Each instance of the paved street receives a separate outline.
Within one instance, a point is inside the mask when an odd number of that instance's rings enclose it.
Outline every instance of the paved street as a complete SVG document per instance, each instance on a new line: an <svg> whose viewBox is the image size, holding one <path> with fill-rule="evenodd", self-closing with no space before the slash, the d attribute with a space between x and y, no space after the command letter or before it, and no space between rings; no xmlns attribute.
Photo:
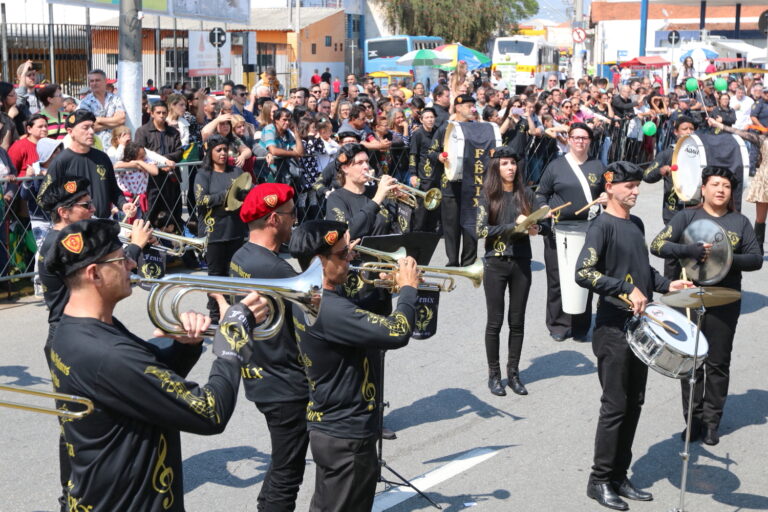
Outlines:
<svg viewBox="0 0 768 512"><path fill-rule="evenodd" d="M457 290L441 297L438 335L387 354L386 400L391 404L384 421L398 433L398 440L384 442L384 458L399 474L411 479L430 473L423 481L428 495L449 512L471 507L488 511L593 511L602 509L585 496L599 403L600 389L590 343L551 341L544 325L545 286L541 239L534 242L534 280L529 301L521 375L530 395L495 397L488 392L483 341L485 310L483 291L462 280ZM718 446L693 445L687 510L704 512L768 510L768 487L766 479L768 396L765 379L768 351L765 341L766 270L746 275L741 319L736 336L730 392ZM269 460L269 442L263 417L242 397L225 434L213 437L183 435L185 499L189 511L255 511L257 495ZM58 473L57 448L58 426L54 418L1 408L0 511L55 511ZM666 511L679 503L681 432L683 427L679 383L650 371L646 401L634 446L633 482L655 494L653 503L630 503L632 511ZM47 389L50 385L42 349L47 330L45 306L31 298L0 307L0 383ZM138 335L149 336L152 330L145 312L145 291L138 290L118 308L117 316ZM645 221L648 242L660 229L661 184L641 186L640 204L635 210ZM429 503L418 496L399 502L401 497L391 491L378 496L376 510L411 511L431 509ZM314 467L308 455L306 477L296 510L307 510L314 483ZM189 377L205 382L212 356L208 349ZM744 211L753 219L754 208L747 204ZM442 245L435 263L444 262ZM661 260L651 256L654 265L661 269Z"/></svg>

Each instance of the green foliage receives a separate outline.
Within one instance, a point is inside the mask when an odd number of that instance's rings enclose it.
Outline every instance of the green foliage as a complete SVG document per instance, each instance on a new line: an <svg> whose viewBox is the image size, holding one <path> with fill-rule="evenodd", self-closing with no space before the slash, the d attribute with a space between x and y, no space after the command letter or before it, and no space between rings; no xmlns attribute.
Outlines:
<svg viewBox="0 0 768 512"><path fill-rule="evenodd" d="M441 36L447 43L460 42L467 46L483 51L488 41L500 32L504 34L511 30L520 20L530 17L538 12L538 0L375 0L384 12L386 21L392 31L403 34Z"/></svg>

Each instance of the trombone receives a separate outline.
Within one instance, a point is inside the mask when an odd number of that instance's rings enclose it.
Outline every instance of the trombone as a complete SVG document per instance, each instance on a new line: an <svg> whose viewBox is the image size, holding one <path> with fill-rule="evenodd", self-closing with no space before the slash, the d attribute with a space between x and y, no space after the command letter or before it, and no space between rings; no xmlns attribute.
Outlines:
<svg viewBox="0 0 768 512"><path fill-rule="evenodd" d="M150 319L156 327L169 334L184 335L179 308L183 298L191 292L217 293L227 295L245 295L255 290L268 299L270 304L269 311L266 320L251 332L251 338L258 340L273 338L281 329L285 316L285 308L284 299L297 304L304 313L307 324L311 326L319 313L321 300L323 273L320 258L315 258L306 271L299 275L291 278L271 279L234 278L183 274L171 274L159 279L149 279L134 275L130 277L133 284L153 284L148 296L147 307ZM214 335L218 326L211 326L203 333L207 336Z"/></svg>
<svg viewBox="0 0 768 512"><path fill-rule="evenodd" d="M170 255L180 257L188 250L192 249L200 253L205 253L208 241L207 237L186 237L157 230L153 230L152 235L158 239L170 241L174 244L173 247L167 247L161 244L157 244L153 246L157 249ZM133 225L119 221L119 226L124 230L132 232ZM131 240L120 233L119 238L122 243L129 243Z"/></svg>
<svg viewBox="0 0 768 512"><path fill-rule="evenodd" d="M94 406L93 402L89 399L83 397L54 392L28 389L15 386L4 385L0 385L0 391L11 392L22 394L52 398L59 401L84 405L86 409L79 411L70 411L63 408L51 408L6 401L0 401L0 407L4 407L58 416L73 419L80 419L93 412Z"/></svg>
<svg viewBox="0 0 768 512"><path fill-rule="evenodd" d="M398 189L403 194L395 196L397 200L413 208L417 208L417 197L421 198L426 210L431 211L435 209L440 205L442 198L442 192L437 188L431 188L425 192L419 189L398 182ZM367 177L372 180L380 183L381 179L368 172Z"/></svg>

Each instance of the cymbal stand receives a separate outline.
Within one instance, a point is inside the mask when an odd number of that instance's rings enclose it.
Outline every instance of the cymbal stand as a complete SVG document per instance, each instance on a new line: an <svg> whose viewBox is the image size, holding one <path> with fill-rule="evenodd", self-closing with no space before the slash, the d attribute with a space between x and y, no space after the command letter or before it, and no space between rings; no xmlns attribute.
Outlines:
<svg viewBox="0 0 768 512"><path fill-rule="evenodd" d="M389 406L389 403L384 401L383 395L384 389L384 384L385 350L379 350L380 354L380 369L381 377L379 380L379 399L378 404L379 434L377 452L378 461L380 468L378 478L378 482L391 486L397 486L404 485L409 487L432 504L438 510L443 508L433 500L411 482L389 466L383 458L383 439L382 434L383 428L384 408ZM387 469L390 472L400 481L398 482L388 480L381 474L381 468Z"/></svg>
<svg viewBox="0 0 768 512"><path fill-rule="evenodd" d="M669 512L685 512L685 498L687 482L690 453L690 445L691 429L693 417L693 408L696 384L696 375L698 364L698 351L701 329L702 320L706 311L702 295L701 305L696 309L697 317L696 332L693 359L693 367L689 381L689 391L687 417L687 424L684 448L680 455L683 463L681 479L680 496L679 507L674 508Z"/></svg>

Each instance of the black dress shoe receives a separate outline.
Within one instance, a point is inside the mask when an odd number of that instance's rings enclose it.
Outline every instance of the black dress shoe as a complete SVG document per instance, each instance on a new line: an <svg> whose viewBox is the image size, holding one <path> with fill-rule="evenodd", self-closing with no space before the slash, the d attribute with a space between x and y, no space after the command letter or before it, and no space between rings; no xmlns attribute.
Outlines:
<svg viewBox="0 0 768 512"><path fill-rule="evenodd" d="M566 340L567 338L568 337L564 334L556 333L550 333L551 338L555 341L558 342L562 342Z"/></svg>
<svg viewBox="0 0 768 512"><path fill-rule="evenodd" d="M706 433L703 439L703 443L710 446L716 446L719 442L719 435L717 429L712 427L706 427Z"/></svg>
<svg viewBox="0 0 768 512"><path fill-rule="evenodd" d="M620 498L613 488L611 484L607 482L588 482L587 496L597 501L601 505L616 510L628 510L629 508L628 504Z"/></svg>
<svg viewBox="0 0 768 512"><path fill-rule="evenodd" d="M653 500L653 496L651 493L637 489L628 478L625 478L623 482L614 482L613 484L615 489L619 496L632 500L641 501L649 501Z"/></svg>
<svg viewBox="0 0 768 512"><path fill-rule="evenodd" d="M528 391L520 380L518 375L514 374L509 376L508 381L508 385L516 395L527 395Z"/></svg>
<svg viewBox="0 0 768 512"><path fill-rule="evenodd" d="M573 340L577 342L590 342L591 338L589 337L589 333L585 333L583 334L577 334L573 335Z"/></svg>
<svg viewBox="0 0 768 512"><path fill-rule="evenodd" d="M382 430L382 438L386 440L393 440L397 439L397 436L395 432L390 429L383 427Z"/></svg>
<svg viewBox="0 0 768 512"><path fill-rule="evenodd" d="M493 374L489 377L488 384L489 389L491 393L497 396L506 396L506 392L501 382L501 377L500 373L498 374Z"/></svg>
<svg viewBox="0 0 768 512"><path fill-rule="evenodd" d="M701 439L704 433L704 427L699 420L693 419L692 421L690 439L691 442L695 442ZM685 441L687 428L681 432L680 437L681 441Z"/></svg>

